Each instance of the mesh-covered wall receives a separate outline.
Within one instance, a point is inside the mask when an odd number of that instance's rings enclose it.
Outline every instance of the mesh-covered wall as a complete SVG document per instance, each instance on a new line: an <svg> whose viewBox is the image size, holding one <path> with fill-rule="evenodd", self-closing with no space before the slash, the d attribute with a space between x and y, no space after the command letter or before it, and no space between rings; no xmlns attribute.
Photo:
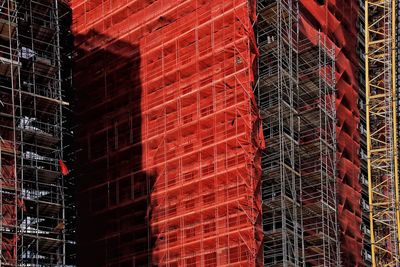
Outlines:
<svg viewBox="0 0 400 267"><path fill-rule="evenodd" d="M259 191L261 132L257 108L252 91L254 80L253 66L257 53L252 26L255 17L254 2L245 0L225 1L168 1L146 1L72 0L76 53L74 83L78 95L77 114L79 119L77 147L80 151L77 159L78 205L78 261L83 266L262 266L261 242L260 195Z"/></svg>
<svg viewBox="0 0 400 267"><path fill-rule="evenodd" d="M337 112L337 143L338 174L337 178L338 186L338 207L341 236L341 243L342 265L347 266L363 266L363 261L361 256L363 236L361 229L362 215L360 203L361 199L361 185L359 181L360 165L359 151L360 145L360 137L358 126L360 119L360 114L358 108L358 73L359 61L357 47L358 30L357 26L358 14L358 1L331 0L327 1L307 0L300 0L302 18L301 21L303 34L312 38L320 30L336 48L336 64L337 96L336 102Z"/></svg>

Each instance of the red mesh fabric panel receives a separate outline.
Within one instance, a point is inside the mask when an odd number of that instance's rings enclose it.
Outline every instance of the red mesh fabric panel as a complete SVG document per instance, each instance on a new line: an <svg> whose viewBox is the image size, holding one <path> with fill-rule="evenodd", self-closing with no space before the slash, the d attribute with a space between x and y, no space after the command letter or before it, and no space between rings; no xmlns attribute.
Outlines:
<svg viewBox="0 0 400 267"><path fill-rule="evenodd" d="M358 107L358 88L357 75L358 57L356 49L357 45L357 31L358 1L331 0L327 1L301 0L302 26L302 31L305 36L311 38L320 30L322 35L327 37L327 43L334 46L336 51L336 68L337 94L336 104L337 108L338 174L338 200L339 220L341 236L341 245L342 261L345 266L363 266L362 252L361 211L360 203L361 197L361 186L359 181L360 161L358 153L360 145L360 136L358 130L358 125L360 118Z"/></svg>
<svg viewBox="0 0 400 267"><path fill-rule="evenodd" d="M18 199L13 191L16 186L15 163L15 159L13 155L14 149L13 142L1 139L0 141L1 161L0 169L1 177L1 184L2 190L1 199L2 203L1 208L1 224L4 229L14 229L17 224L17 215ZM17 234L13 231L6 232L3 232L1 236L1 254L3 258L3 262L15 265L17 261L16 251L17 245ZM4 136L8 136L6 134L4 130Z"/></svg>
<svg viewBox="0 0 400 267"><path fill-rule="evenodd" d="M252 90L254 79L253 69L256 52L252 23L255 17L254 2L245 0L228 1L194 0L178 1L72 0L76 52L74 82L78 97L77 107L79 124L77 145L80 150L77 163L78 183L78 233L78 259L81 266L262 266L260 199L260 136L258 112Z"/></svg>

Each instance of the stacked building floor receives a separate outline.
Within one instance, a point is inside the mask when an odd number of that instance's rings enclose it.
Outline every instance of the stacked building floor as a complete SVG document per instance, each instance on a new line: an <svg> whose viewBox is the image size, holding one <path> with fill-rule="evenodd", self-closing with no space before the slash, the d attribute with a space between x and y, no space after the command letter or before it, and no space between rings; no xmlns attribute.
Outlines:
<svg viewBox="0 0 400 267"><path fill-rule="evenodd" d="M388 16L392 1L385 0L385 6L369 7L373 14L365 21L363 0L148 0L5 0L0 3L0 266L177 266L370 266L374 261L374 245L370 241L376 233L385 237L384 214L375 220L371 185L375 182L371 168L371 145L382 143L390 127L382 127L369 112L371 95L367 90L364 48L375 47L374 36L390 34L386 24L374 23L375 18ZM397 252L387 250L377 256L389 262ZM379 138L371 141L367 136L372 124ZM383 64L371 57L378 77L386 77L377 70ZM376 25L376 32L362 28L366 21ZM384 91L382 78L372 93ZM372 228L383 217L383 230ZM75 261L75 221L76 225L77 257ZM387 204L391 220L396 217ZM383 184L389 184L385 174L381 179Z"/></svg>
<svg viewBox="0 0 400 267"><path fill-rule="evenodd" d="M64 178L60 171L60 164L63 160L63 138L64 134L63 119L63 108L69 104L64 101L61 90L60 61L60 16L69 10L65 2L57 1L20 1L9 0L1 2L0 17L0 135L0 168L1 172L0 193L0 230L1 266L64 266L66 262L65 205Z"/></svg>
<svg viewBox="0 0 400 267"><path fill-rule="evenodd" d="M337 125L337 169L338 211L341 239L342 263L346 266L362 266L363 260L361 256L363 235L361 224L362 220L361 201L360 164L360 133L359 129L360 115L358 107L358 96L360 89L358 83L358 71L360 67L358 51L358 32L357 28L359 15L358 10L358 1L327 1L323 5L318 1L310 1L304 0L299 2L303 14L301 22L308 37L313 36L319 31L326 36L335 49L336 75L336 103Z"/></svg>
<svg viewBox="0 0 400 267"><path fill-rule="evenodd" d="M76 39L75 80L78 96L78 115L80 122L77 145L82 149L77 160L79 197L78 218L82 218L78 226L80 262L83 266L251 266L262 266L262 247L260 186L260 123L257 106L253 92L255 62L257 51L252 25L255 18L255 3L240 1L128 1L71 1L74 18L73 30Z"/></svg>
<svg viewBox="0 0 400 267"><path fill-rule="evenodd" d="M171 266L257 265L274 266L337 266L338 262L346 266L364 266L362 254L366 220L362 225L361 195L360 162L359 95L358 70L360 65L358 36L359 10L358 1L276 1L132 1L77 1L72 1L76 53L74 74L78 98L79 131L77 145L80 150L77 165L79 176L79 213L82 218L78 228L82 263L88 264L96 251L101 251L96 263L100 266L124 264ZM93 222L102 222L96 229Z"/></svg>

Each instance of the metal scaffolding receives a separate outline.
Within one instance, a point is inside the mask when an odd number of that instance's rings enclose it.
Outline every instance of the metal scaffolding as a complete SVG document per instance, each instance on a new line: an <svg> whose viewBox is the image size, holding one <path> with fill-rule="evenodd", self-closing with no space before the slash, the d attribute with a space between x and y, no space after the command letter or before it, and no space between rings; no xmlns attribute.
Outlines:
<svg viewBox="0 0 400 267"><path fill-rule="evenodd" d="M264 243L264 265L269 266L340 266L340 252L337 215L336 178L336 118L335 95L335 68L334 49L327 47L323 35L319 34L312 40L300 35L298 2L294 0L257 1L259 23L257 27L258 41L260 51L259 68L259 77L257 91L267 148L262 158L262 188Z"/></svg>
<svg viewBox="0 0 400 267"><path fill-rule="evenodd" d="M253 100L254 64L257 50L253 31L254 11L249 0L181 1L158 1L152 5L148 0L121 1L106 8L93 4L88 5L86 0L72 0L74 21L72 29L76 37L74 82L76 90L79 124L76 144L81 150L77 156L77 181L79 225L78 241L80 245L77 261L83 266L260 266L262 261L261 246L260 153L258 109ZM102 227L92 227L95 221ZM154 14L160 14L160 18L155 20ZM95 25L108 25L100 28Z"/></svg>
<svg viewBox="0 0 400 267"><path fill-rule="evenodd" d="M1 123L1 156L0 167L1 171L0 198L2 217L0 229L2 254L0 266L65 266L65 224L64 181L59 169L59 162L63 157L63 106L68 104L62 101L59 26L59 1L51 0L44 1L4 0L0 11L1 47L0 83L1 107L0 115Z"/></svg>
<svg viewBox="0 0 400 267"><path fill-rule="evenodd" d="M340 266L340 251L337 212L336 175L336 122L335 89L335 70L334 49L327 47L324 37L317 35L314 40L301 40L298 45L299 59L298 71L299 75L299 101L300 137L300 157L301 197L304 255L304 264L314 266Z"/></svg>
<svg viewBox="0 0 400 267"><path fill-rule="evenodd" d="M362 197L361 201L362 215L362 224L361 229L364 235L363 242L363 247L362 254L363 260L366 266L371 266L372 262L371 249L371 244L370 242L371 238L369 210L369 191L368 178L367 155L367 143L366 120L366 109L365 105L366 101L365 90L360 89L359 92L359 100L358 104L360 112L360 149L359 153L360 163L360 175L359 180L362 187ZM365 67L364 65L365 57L364 53L360 53L359 59L362 64L361 65L359 80L360 88L365 88ZM363 28L365 24L364 15L364 6L361 5L359 12L359 27ZM365 32L363 29L359 34L359 46L364 52L365 42L364 44Z"/></svg>
<svg viewBox="0 0 400 267"><path fill-rule="evenodd" d="M0 229L1 255L0 262L0 266L16 266L17 240L18 231L17 214L20 210L19 191L16 175L17 172L16 165L20 151L17 139L16 118L18 110L16 104L17 97L15 88L18 81L18 68L20 64L18 56L17 31L17 7L15 1L8 0L1 3L0 16L1 29L0 36L0 95L1 121L0 125L1 129L0 142L0 167L1 171L0 196L0 208L1 212Z"/></svg>
<svg viewBox="0 0 400 267"><path fill-rule="evenodd" d="M264 246L264 265L269 266L299 266L302 261L301 257L302 237L300 205L300 188L301 190L299 146L298 95L297 63L298 19L298 6L297 1L287 0L278 1L268 0L264 1L257 1L258 15L259 20L257 29L260 54L259 65L258 96L259 106L262 114L264 134L267 142L267 149L262 158L262 190L263 212Z"/></svg>
<svg viewBox="0 0 400 267"><path fill-rule="evenodd" d="M371 236L372 266L399 266L399 238L400 234L399 201L398 161L397 142L397 108L396 67L395 63L396 51L396 0L367 1L365 3L365 60L366 82L366 116L367 138L367 153L369 196L369 211Z"/></svg>

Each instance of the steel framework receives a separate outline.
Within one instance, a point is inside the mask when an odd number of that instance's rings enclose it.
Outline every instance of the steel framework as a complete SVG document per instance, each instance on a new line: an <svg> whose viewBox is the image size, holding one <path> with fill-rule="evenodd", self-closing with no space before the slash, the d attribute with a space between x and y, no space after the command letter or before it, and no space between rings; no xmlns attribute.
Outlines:
<svg viewBox="0 0 400 267"><path fill-rule="evenodd" d="M0 36L1 40L0 47L0 72L1 76L0 85L0 106L1 110L0 137L0 168L1 172L0 195L0 209L1 213L0 228L0 245L1 251L0 266L17 266L17 261L16 255L18 247L17 244L18 234L17 213L20 209L20 202L18 185L16 176L18 156L20 152L17 140L16 118L18 110L16 108L16 88L18 69L20 65L18 58L17 29L17 6L16 1L1 1L0 17L1 29Z"/></svg>
<svg viewBox="0 0 400 267"><path fill-rule="evenodd" d="M0 195L0 206L2 218L0 222L1 250L0 266L65 266L65 226L64 179L59 170L59 162L63 157L63 106L67 104L62 100L61 83L59 4L58 0L37 1L11 0L1 0L0 21L0 88L1 104L0 119L1 153L0 168L1 172Z"/></svg>
<svg viewBox="0 0 400 267"><path fill-rule="evenodd" d="M366 82L366 109L367 143L367 153L369 196L372 261L372 266L399 266L399 207L398 169L397 140L396 75L395 61L396 35L396 7L395 0L366 0L365 5L365 60Z"/></svg>
<svg viewBox="0 0 400 267"><path fill-rule="evenodd" d="M250 0L219 1L136 1L114 0L105 6L84 0L72 0L71 4L73 11L73 27L76 43L74 82L78 96L78 109L79 125L77 143L81 151L78 156L77 169L79 174L78 183L79 244L78 263L84 266L262 266L261 244L262 238L261 223L259 129L258 109L254 100L253 89L256 47L253 29L254 9ZM100 227L93 227L93 222L100 222Z"/></svg>
<svg viewBox="0 0 400 267"><path fill-rule="evenodd" d="M334 49L327 46L324 36L319 34L313 39L301 40L298 45L299 57L298 71L299 75L299 101L300 137L300 155L301 197L303 236L303 253L305 266L341 266L337 213L336 172L336 146L337 142L336 137L335 74L335 58Z"/></svg>
<svg viewBox="0 0 400 267"><path fill-rule="evenodd" d="M269 266L338 266L340 262L336 192L336 123L335 92L335 69L334 50L326 46L325 37L319 33L313 40L300 35L298 2L294 0L282 0L278 1L257 1L259 23L257 27L258 41L260 52L258 85L257 90L267 148L262 158L262 188L264 243L264 265Z"/></svg>
<svg viewBox="0 0 400 267"><path fill-rule="evenodd" d="M262 190L264 241L264 264L278 266L301 266L302 236L300 206L300 188L301 190L299 147L299 125L297 108L298 104L297 53L296 49L298 40L298 6L297 1L288 0L276 1L266 0L257 2L259 23L257 28L258 32L258 43L260 52L259 67L258 96L259 105L262 115L264 132L268 147L262 158Z"/></svg>

